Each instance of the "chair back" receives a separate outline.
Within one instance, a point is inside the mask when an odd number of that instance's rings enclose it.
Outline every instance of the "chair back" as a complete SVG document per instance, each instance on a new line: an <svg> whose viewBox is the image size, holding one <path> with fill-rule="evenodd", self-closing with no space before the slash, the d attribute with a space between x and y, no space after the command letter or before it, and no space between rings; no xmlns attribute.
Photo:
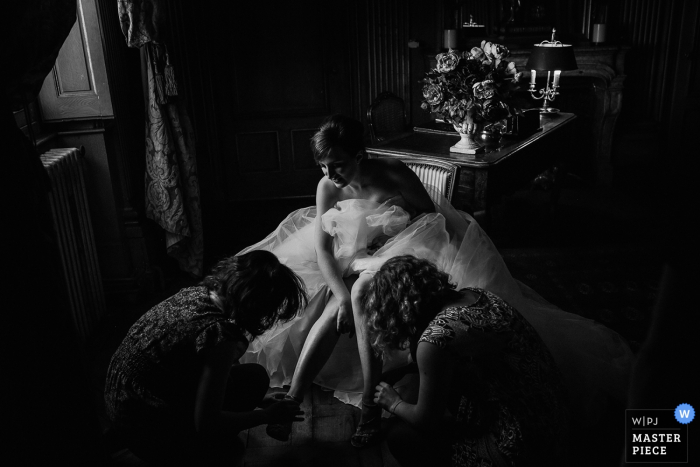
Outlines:
<svg viewBox="0 0 700 467"><path fill-rule="evenodd" d="M451 203L458 183L460 167L458 165L445 161L420 158L400 158L404 163L415 172L426 187L432 187L436 189Z"/></svg>
<svg viewBox="0 0 700 467"><path fill-rule="evenodd" d="M367 119L369 124L371 139L374 144L389 139L406 131L406 118L404 100L390 92L383 92L377 97L369 107L367 111Z"/></svg>

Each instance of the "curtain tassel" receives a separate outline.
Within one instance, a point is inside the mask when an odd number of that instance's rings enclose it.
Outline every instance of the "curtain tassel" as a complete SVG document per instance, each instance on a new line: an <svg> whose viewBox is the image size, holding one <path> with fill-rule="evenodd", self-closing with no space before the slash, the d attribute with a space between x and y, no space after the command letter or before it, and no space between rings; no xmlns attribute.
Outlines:
<svg viewBox="0 0 700 467"><path fill-rule="evenodd" d="M156 100L158 104L162 105L167 104L167 99L165 89L165 82L164 78L162 74L155 74L156 96Z"/></svg>
<svg viewBox="0 0 700 467"><path fill-rule="evenodd" d="M154 84L155 102L160 105L165 105L168 101L166 94L166 87L162 69L159 65L159 62L162 63L161 56L161 50L159 45L153 42L149 42L144 45L147 49L147 53L150 58L150 63L151 71L154 77Z"/></svg>
<svg viewBox="0 0 700 467"><path fill-rule="evenodd" d="M164 69L165 81L165 91L168 96L178 96L177 83L175 79L174 70L169 60L169 56L166 50L166 65Z"/></svg>

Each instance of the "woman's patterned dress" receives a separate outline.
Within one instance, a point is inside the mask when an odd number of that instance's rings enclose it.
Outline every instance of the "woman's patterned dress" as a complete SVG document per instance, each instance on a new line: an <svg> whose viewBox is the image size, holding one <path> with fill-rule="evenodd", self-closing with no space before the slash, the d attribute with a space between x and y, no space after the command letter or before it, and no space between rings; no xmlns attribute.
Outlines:
<svg viewBox="0 0 700 467"><path fill-rule="evenodd" d="M136 321L111 359L106 381L105 398L107 415L118 428L148 436L152 430L193 431L195 399L207 349L211 349L224 341L234 341L244 351L248 344L246 337L210 300L208 290L202 286L186 288L153 308Z"/></svg>
<svg viewBox="0 0 700 467"><path fill-rule="evenodd" d="M455 358L456 363L448 407L456 422L455 430L451 430L452 466L500 466L531 465L535 460L539 466L556 459L562 452L567 433L568 420L565 391L560 374L549 352L535 330L516 310L494 294L478 288L466 288L480 296L473 305L448 307L436 315L418 341L433 344L451 353Z"/></svg>

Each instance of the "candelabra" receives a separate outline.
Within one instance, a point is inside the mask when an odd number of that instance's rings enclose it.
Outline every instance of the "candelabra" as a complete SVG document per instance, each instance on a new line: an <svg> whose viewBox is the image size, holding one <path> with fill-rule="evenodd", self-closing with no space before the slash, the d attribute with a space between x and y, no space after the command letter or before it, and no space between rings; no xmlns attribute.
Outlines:
<svg viewBox="0 0 700 467"><path fill-rule="evenodd" d="M559 84L561 71L576 70L577 66L572 46L555 40L556 29L553 28L552 33L551 41L544 40L539 44L535 44L527 63L526 67L531 70L529 91L535 100L543 99L543 103L539 113L555 113L560 110L549 106L550 102L554 101L556 96L559 95ZM537 71L547 72L547 78L544 88L537 90L535 83Z"/></svg>

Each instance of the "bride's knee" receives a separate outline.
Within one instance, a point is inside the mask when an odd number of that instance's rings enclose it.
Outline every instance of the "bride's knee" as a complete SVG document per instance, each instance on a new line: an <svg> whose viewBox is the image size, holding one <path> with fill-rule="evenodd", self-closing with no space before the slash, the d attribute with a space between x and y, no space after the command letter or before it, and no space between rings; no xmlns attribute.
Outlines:
<svg viewBox="0 0 700 467"><path fill-rule="evenodd" d="M368 287L370 281L372 277L371 275L361 275L358 279L353 285L351 291L351 298L353 305L353 311L356 313L362 313L361 305L359 306Z"/></svg>

